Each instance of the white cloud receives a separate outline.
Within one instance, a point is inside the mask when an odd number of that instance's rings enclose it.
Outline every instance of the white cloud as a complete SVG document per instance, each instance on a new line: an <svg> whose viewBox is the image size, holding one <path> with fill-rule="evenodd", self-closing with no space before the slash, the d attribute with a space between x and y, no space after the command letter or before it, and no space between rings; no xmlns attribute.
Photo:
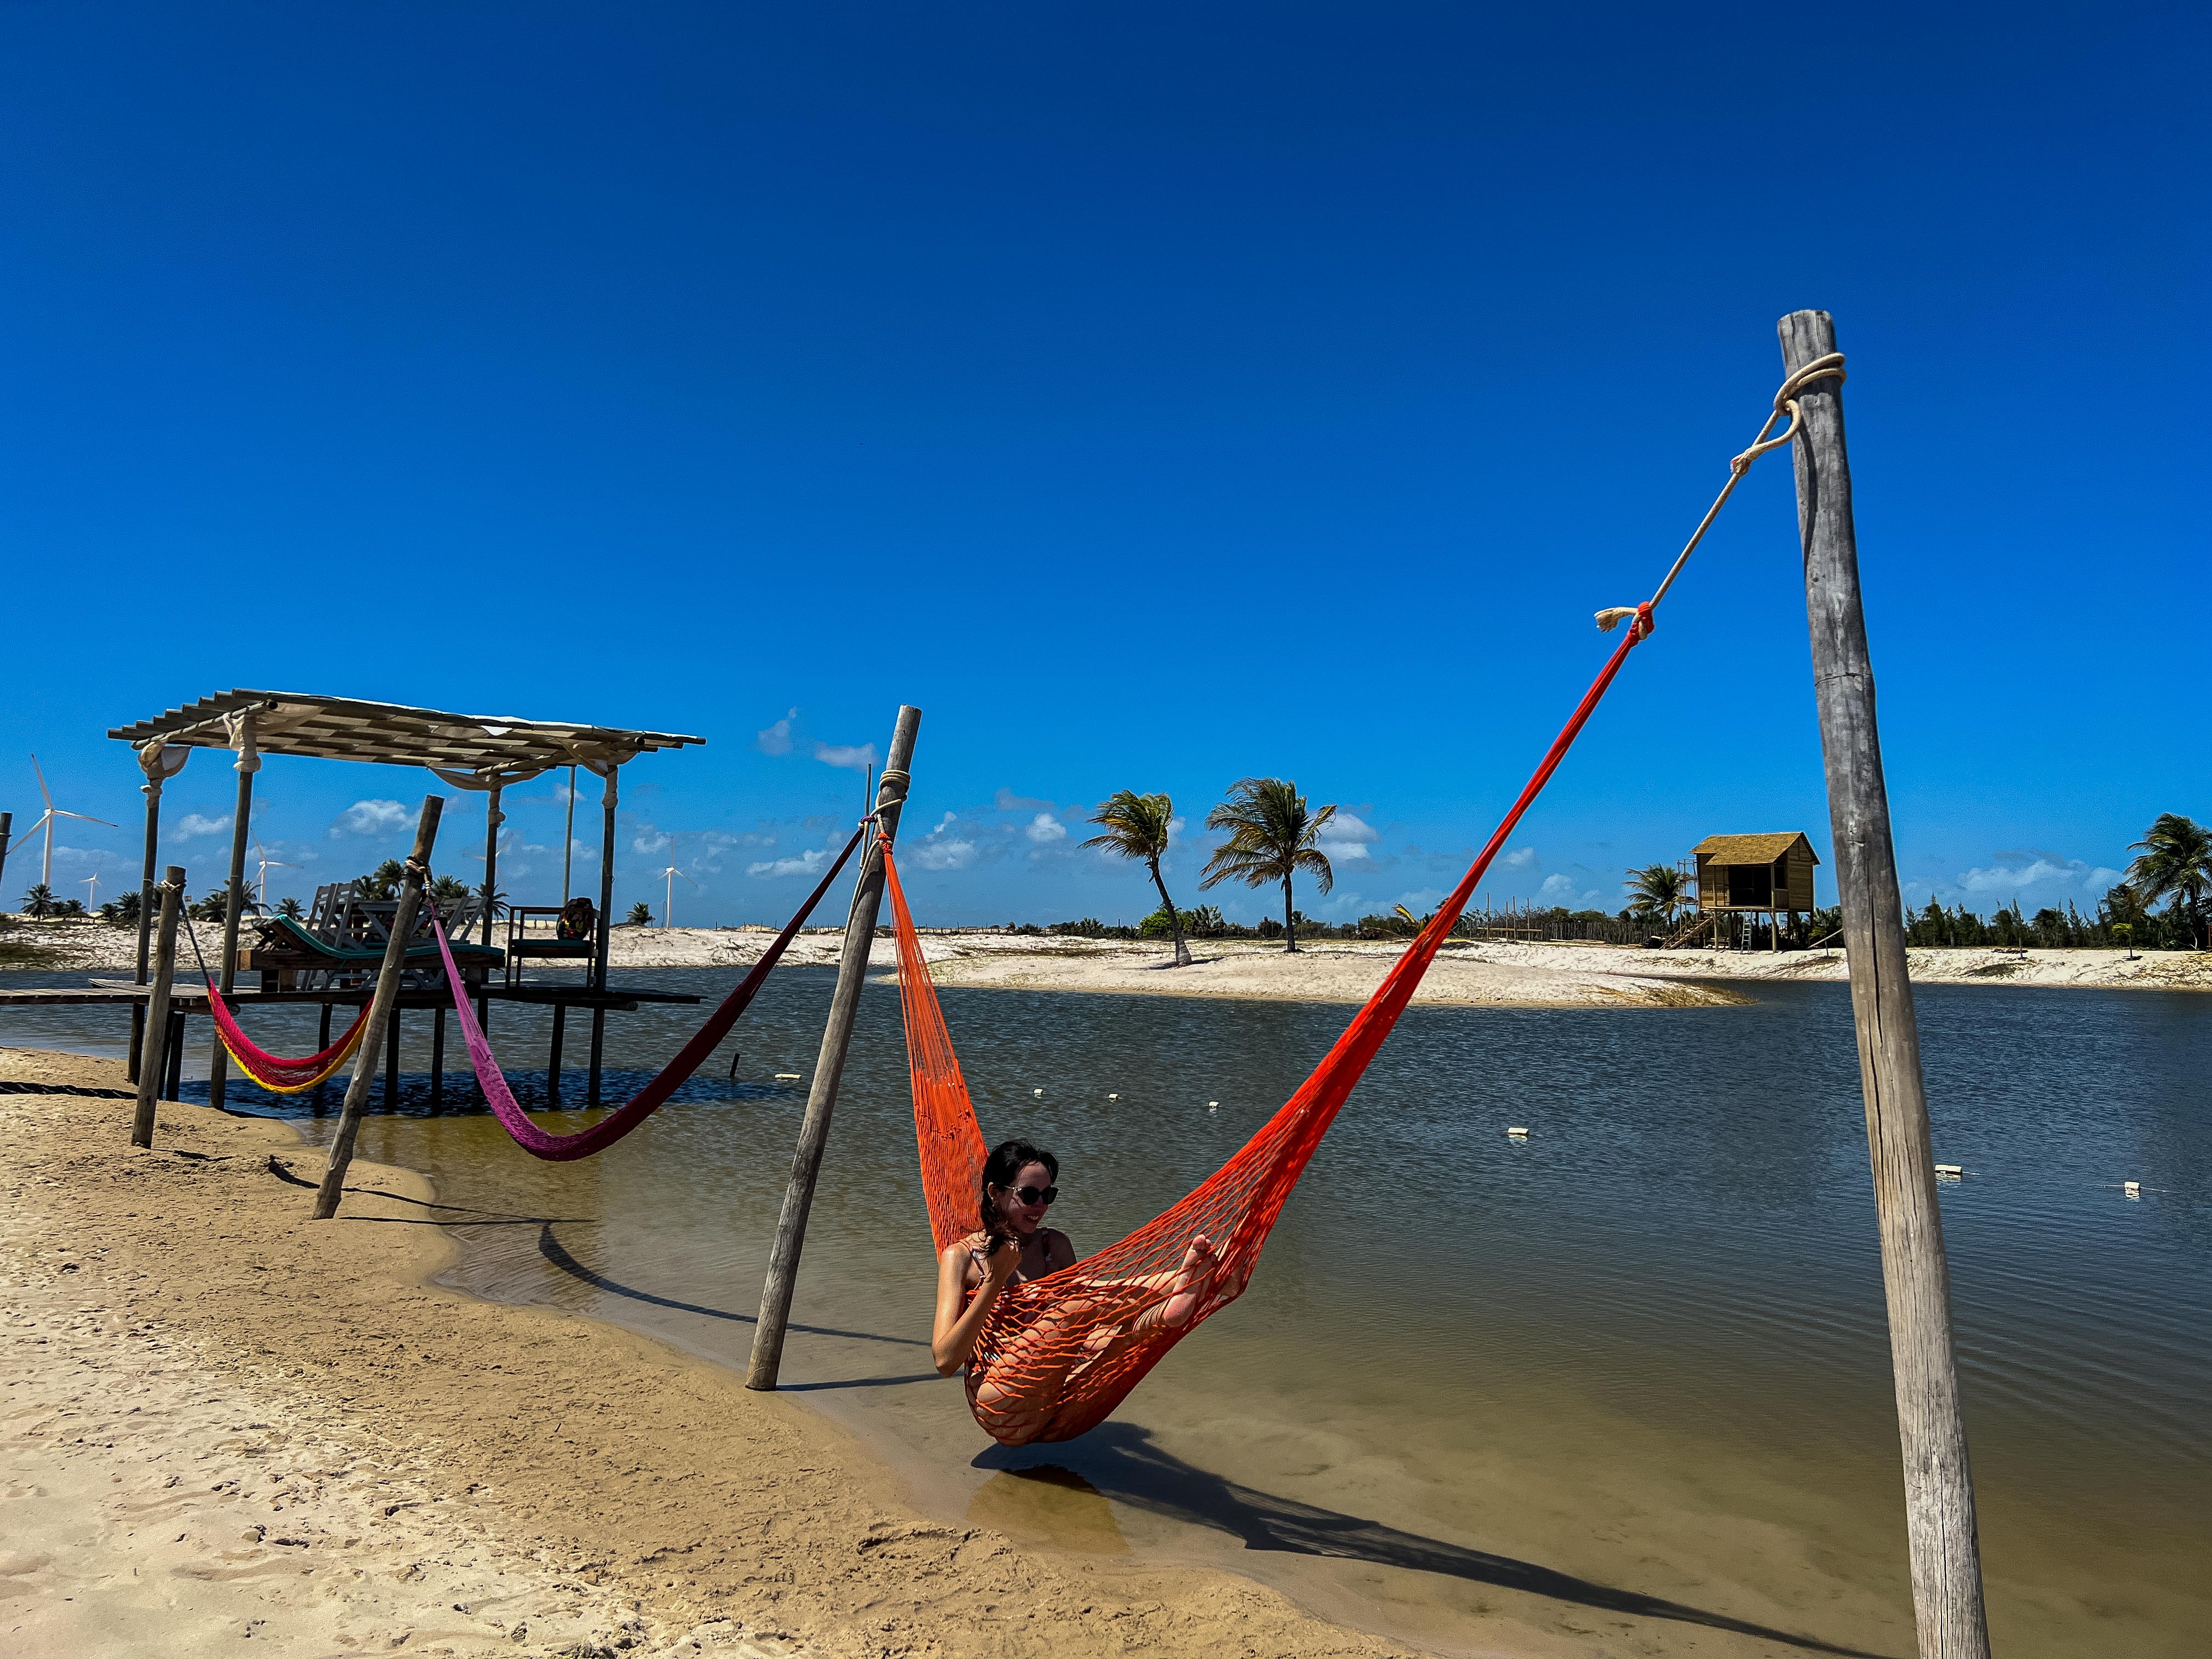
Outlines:
<svg viewBox="0 0 2212 1659"><path fill-rule="evenodd" d="M915 844L909 857L919 868L933 871L950 871L965 868L973 864L978 854L975 842L959 837L954 829L957 815L948 811L937 827Z"/></svg>
<svg viewBox="0 0 2212 1659"><path fill-rule="evenodd" d="M1320 850L1334 862L1369 860L1368 844L1378 840L1378 832L1354 815L1339 811L1324 828L1322 837L1316 843Z"/></svg>
<svg viewBox="0 0 2212 1659"><path fill-rule="evenodd" d="M1507 870L1517 871L1529 868L1536 862L1537 854L1534 847L1524 847L1506 853L1497 861L1499 867Z"/></svg>
<svg viewBox="0 0 2212 1659"><path fill-rule="evenodd" d="M641 827L640 832L633 838L632 846L634 853L642 855L654 854L672 848L672 837L667 833L649 823Z"/></svg>
<svg viewBox="0 0 2212 1659"><path fill-rule="evenodd" d="M1972 868L1959 874L1956 885L1968 893L2001 893L2008 896L2018 889L2054 885L2079 889L2099 895L2121 878L2122 872L2105 866L2092 866L2080 859L2062 859L2054 854L1999 854L1999 862L1990 866ZM2002 862L2008 858L2027 861L2014 864Z"/></svg>
<svg viewBox="0 0 2212 1659"><path fill-rule="evenodd" d="M95 868L104 868L121 862L120 855L106 849L87 849L57 844L53 850L57 863L81 864ZM25 843L17 842L17 851L21 851Z"/></svg>
<svg viewBox="0 0 2212 1659"><path fill-rule="evenodd" d="M1563 903L1576 895L1577 884L1571 877L1564 873L1554 873L1547 877L1537 890L1537 897L1556 903Z"/></svg>
<svg viewBox="0 0 2212 1659"><path fill-rule="evenodd" d="M1024 832L1030 842L1042 845L1064 841L1068 832L1066 827L1049 812L1039 812Z"/></svg>
<svg viewBox="0 0 2212 1659"><path fill-rule="evenodd" d="M233 823L233 815L226 814L219 817L209 817L198 813L189 813L178 823L171 837L173 842L183 842L206 836L211 836L229 831Z"/></svg>
<svg viewBox="0 0 2212 1659"><path fill-rule="evenodd" d="M788 708L786 715L768 727L757 732L756 746L761 752L772 756L782 756L789 753L793 746L791 733L793 724L799 712L798 707Z"/></svg>
<svg viewBox="0 0 2212 1659"><path fill-rule="evenodd" d="M412 822L407 810L399 801L389 799L365 799L356 802L343 811L329 831L333 837L344 834L372 835L403 827Z"/></svg>
<svg viewBox="0 0 2212 1659"><path fill-rule="evenodd" d="M794 875L817 873L829 860L832 854L827 849L810 849L796 856L754 863L747 866L746 875L759 878L773 878Z"/></svg>
<svg viewBox="0 0 2212 1659"><path fill-rule="evenodd" d="M1054 808L1055 803L1049 799L1019 796L1003 786L997 789L994 799L995 811L1009 812Z"/></svg>
<svg viewBox="0 0 2212 1659"><path fill-rule="evenodd" d="M838 768L864 771L878 761L878 751L872 744L859 746L830 744L817 742L814 746L814 757L823 763Z"/></svg>
<svg viewBox="0 0 2212 1659"><path fill-rule="evenodd" d="M1186 820L1181 814L1170 817L1168 826L1168 833L1170 842L1182 835L1186 824Z"/></svg>

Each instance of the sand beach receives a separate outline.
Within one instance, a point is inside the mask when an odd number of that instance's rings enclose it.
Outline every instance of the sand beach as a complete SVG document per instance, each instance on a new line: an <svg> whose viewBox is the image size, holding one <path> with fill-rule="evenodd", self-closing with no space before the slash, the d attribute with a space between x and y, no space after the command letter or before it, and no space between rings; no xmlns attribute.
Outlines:
<svg viewBox="0 0 2212 1659"><path fill-rule="evenodd" d="M435 1194L418 1175L357 1161L339 1220L307 1222L307 1189L322 1162L287 1126L164 1103L152 1152L130 1148L119 1063L16 1048L0 1052L0 1086L37 1088L7 1097L9 1133L0 1143L0 1267L9 1289L0 1363L6 1405L0 1519L0 1630L10 1655L194 1655L253 1648L280 1654L884 1656L947 1654L1378 1656L1407 1651L1307 1618L1276 1592L1218 1573L1054 1558L986 1530L932 1523L903 1506L883 1467L840 1430L784 1396L748 1394L732 1375L627 1331L544 1310L476 1301L426 1283L449 1255Z"/></svg>
<svg viewBox="0 0 2212 1659"><path fill-rule="evenodd" d="M1304 942L1293 957L1276 943L1237 939L1192 941L1193 966L1174 970L1161 944L1014 933L991 928L923 930L922 951L939 985L1348 1003L1365 1001L1402 951L1396 942L1320 939ZM1583 943L1484 943L1449 940L1413 1000L1433 1006L1711 1007L1743 1000L1761 982L1843 982L1849 975L1844 951L1665 951ZM1908 952L1916 982L2212 991L2212 954L2161 951L1927 947ZM613 929L610 963L617 969L751 966L775 936L768 928L620 927ZM136 933L95 924L24 923L6 936L47 967L127 975L135 965ZM783 966L830 966L839 960L842 928L805 929L785 956ZM897 964L889 937L876 941L871 966L889 974Z"/></svg>

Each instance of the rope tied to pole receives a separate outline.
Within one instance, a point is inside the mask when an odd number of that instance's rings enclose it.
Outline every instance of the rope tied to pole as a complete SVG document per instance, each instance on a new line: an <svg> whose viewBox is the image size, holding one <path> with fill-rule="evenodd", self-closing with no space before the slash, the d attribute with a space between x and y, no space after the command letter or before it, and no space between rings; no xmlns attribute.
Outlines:
<svg viewBox="0 0 2212 1659"><path fill-rule="evenodd" d="M1609 606L1595 613L1599 631L1608 632L1626 618L1636 616L1646 636L1651 629L1651 614L1666 595L1736 487L1759 457L1793 442L1802 429L1802 410L1796 398L1809 386L1826 380L1840 383L1846 378L1844 353L1835 351L1817 358L1787 377L1775 394L1771 410L1749 447L1730 459L1729 477L1649 601L1639 606ZM1780 434L1770 436L1777 421L1787 416L1787 425Z"/></svg>

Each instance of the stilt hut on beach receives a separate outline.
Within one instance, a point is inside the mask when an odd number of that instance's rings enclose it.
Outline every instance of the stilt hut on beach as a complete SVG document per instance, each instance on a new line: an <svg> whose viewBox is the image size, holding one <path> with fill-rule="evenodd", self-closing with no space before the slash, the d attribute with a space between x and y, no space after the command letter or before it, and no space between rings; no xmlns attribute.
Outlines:
<svg viewBox="0 0 2212 1659"><path fill-rule="evenodd" d="M696 1003L697 996L607 986L619 769L639 755L704 744L697 736L446 712L320 695L233 689L108 732L109 737L131 744L144 775L147 803L136 983L147 985L161 793L198 749L232 750L237 777L227 909L218 971L218 986L233 1000L322 1001L326 1042L331 1001L361 1001L368 992L265 989L234 994L254 779L266 755L291 755L425 768L449 786L488 794L483 891L495 894L502 790L562 767L586 770L602 779L603 832L597 932L582 983L523 983L518 976L471 987L481 1012L489 1000L550 1005L554 1021L548 1086L557 1099L565 1014L570 1006L590 1008L592 1017L587 1101L599 1101L605 1014L647 1001ZM446 989L404 991L398 1007L435 1007L432 1088L434 1099L441 1088ZM493 947L493 915L488 904L475 917L481 959L506 954ZM210 1089L212 1103L222 1103L226 1054L214 1043ZM398 1053L398 1009L391 1024L385 1089L390 1099ZM145 992L134 1002L134 1061Z"/></svg>
<svg viewBox="0 0 2212 1659"><path fill-rule="evenodd" d="M1694 847L1698 912L1717 944L1722 941L1721 929L1743 926L1763 916L1768 925L1770 948L1778 950L1785 930L1796 935L1801 919L1814 910L1814 870L1820 860L1803 831L1711 836Z"/></svg>

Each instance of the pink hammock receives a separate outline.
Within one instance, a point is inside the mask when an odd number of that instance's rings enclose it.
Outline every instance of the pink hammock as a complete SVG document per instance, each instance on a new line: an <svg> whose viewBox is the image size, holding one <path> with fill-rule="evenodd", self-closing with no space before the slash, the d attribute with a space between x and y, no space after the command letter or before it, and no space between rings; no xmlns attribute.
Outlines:
<svg viewBox="0 0 2212 1659"><path fill-rule="evenodd" d="M429 915L472 1066L486 1099L501 1124L521 1149L545 1161L568 1161L588 1157L622 1139L666 1101L712 1054L736 1023L872 825L864 821L817 885L759 960L673 1059L628 1103L588 1129L562 1136L542 1130L517 1102L464 991L441 918L432 902Z"/></svg>

